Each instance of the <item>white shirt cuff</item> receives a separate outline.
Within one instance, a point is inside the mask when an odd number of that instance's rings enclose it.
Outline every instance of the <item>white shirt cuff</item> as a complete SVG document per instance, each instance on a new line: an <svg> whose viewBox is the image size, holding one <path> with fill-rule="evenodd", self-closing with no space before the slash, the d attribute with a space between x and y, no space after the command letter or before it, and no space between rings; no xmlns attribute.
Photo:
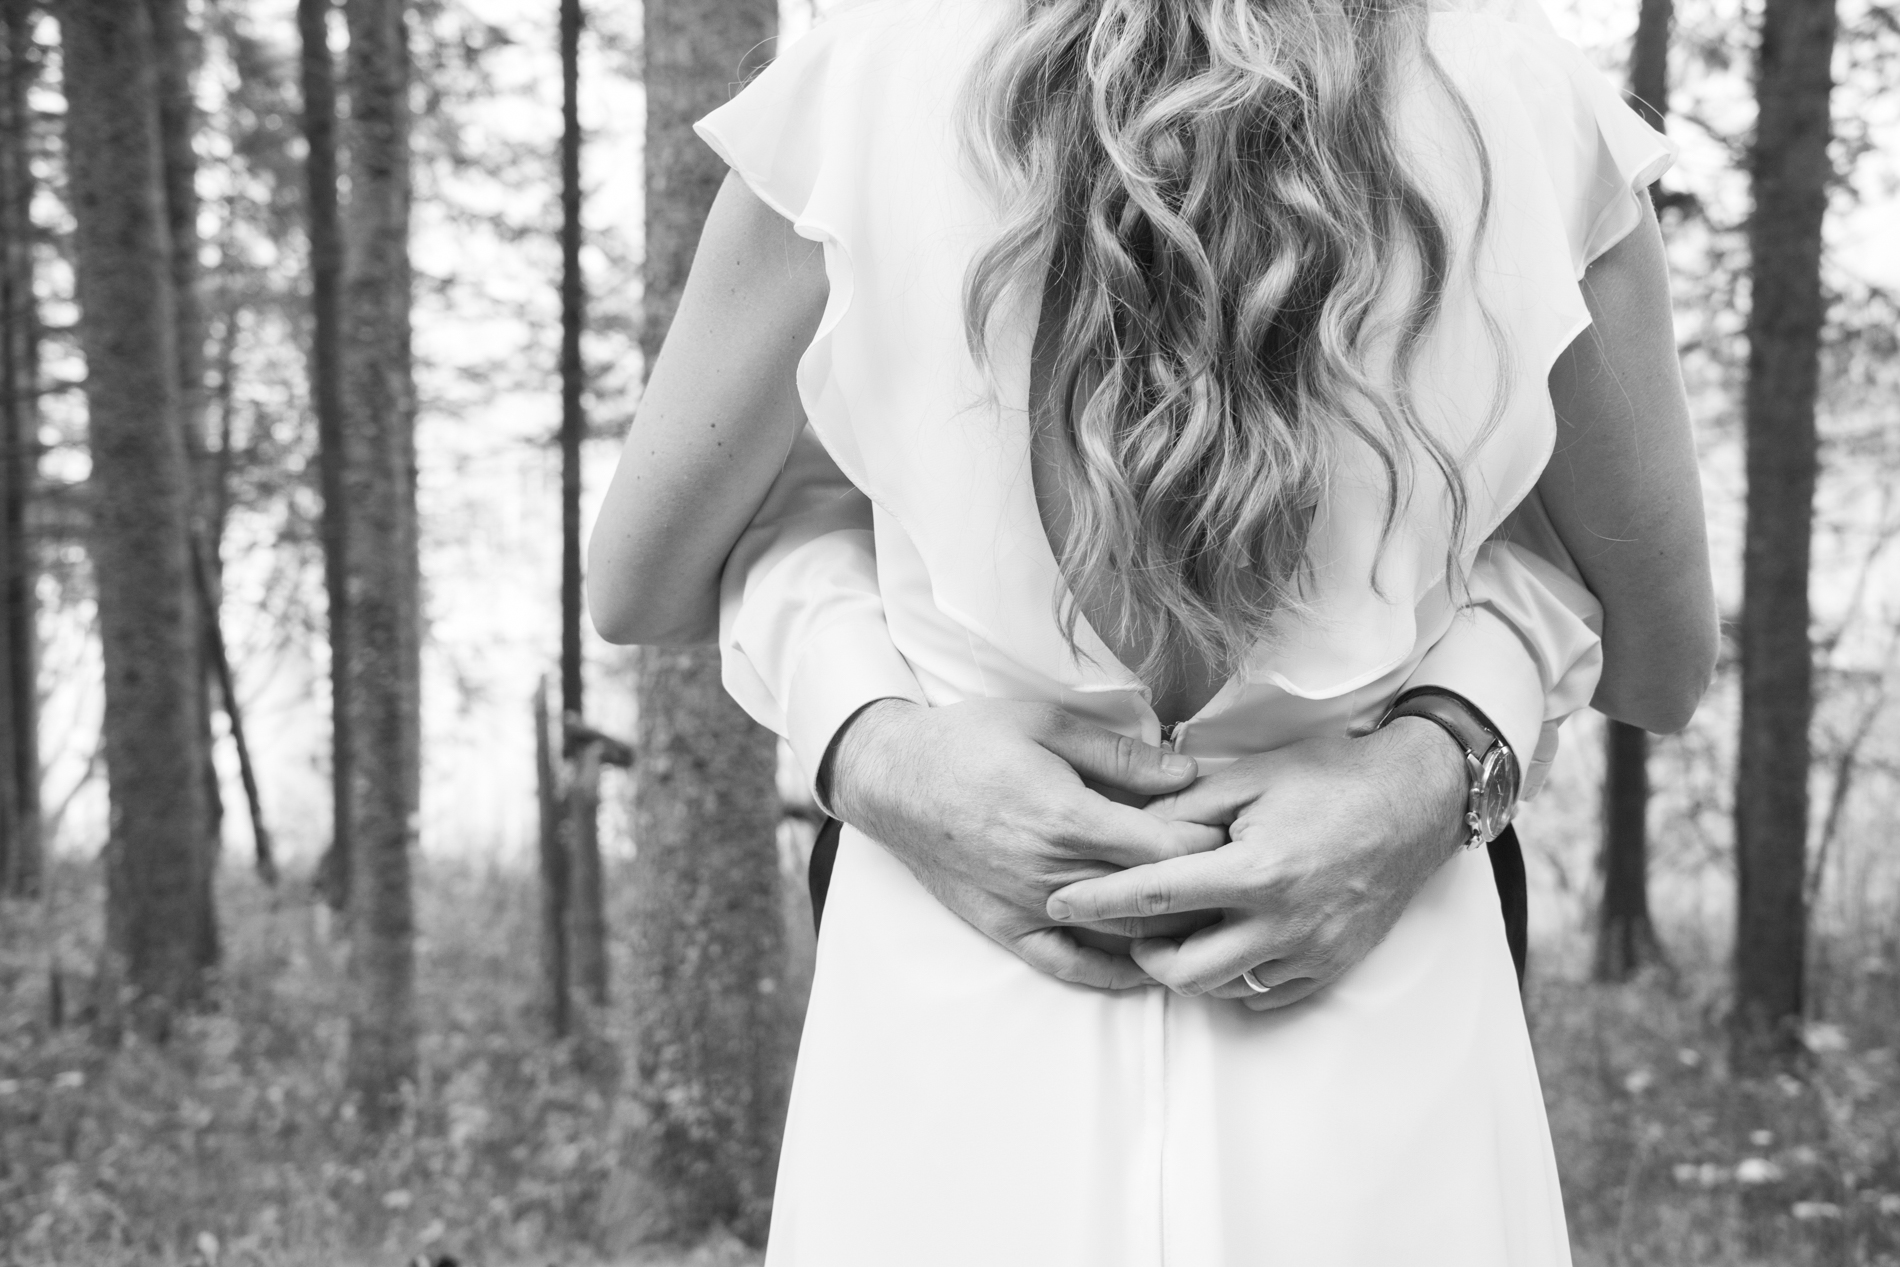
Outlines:
<svg viewBox="0 0 1900 1267"><path fill-rule="evenodd" d="M1466 607L1456 616L1450 629L1427 653L1406 684L1407 690L1430 685L1450 690L1467 699L1487 717L1516 754L1521 768L1527 772L1538 746L1546 707L1545 689L1536 661L1514 628L1488 607Z"/></svg>
<svg viewBox="0 0 1900 1267"><path fill-rule="evenodd" d="M843 725L864 706L883 698L897 698L924 704L914 672L892 644L883 620L840 619L813 634L794 665L786 690L784 711L788 741L819 807L830 814L816 784L823 759Z"/></svg>

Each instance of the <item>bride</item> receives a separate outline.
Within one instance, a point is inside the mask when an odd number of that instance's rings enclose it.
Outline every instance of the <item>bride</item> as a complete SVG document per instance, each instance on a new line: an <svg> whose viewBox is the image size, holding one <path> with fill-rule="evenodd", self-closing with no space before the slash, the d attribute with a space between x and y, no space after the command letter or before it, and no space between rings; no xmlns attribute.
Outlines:
<svg viewBox="0 0 1900 1267"><path fill-rule="evenodd" d="M594 533L589 595L597 625L620 642L721 640L733 694L790 740L845 829L838 849L784 1144L768 1257L772 1264L1539 1265L1569 1262L1551 1142L1485 850L1550 756L1558 721L1583 703L1659 731L1684 725L1713 666L1715 622L1694 449L1674 352L1660 239L1644 193L1671 153L1526 0L1514 7L1315 0L874 0L828 20L698 127L731 167Z"/></svg>

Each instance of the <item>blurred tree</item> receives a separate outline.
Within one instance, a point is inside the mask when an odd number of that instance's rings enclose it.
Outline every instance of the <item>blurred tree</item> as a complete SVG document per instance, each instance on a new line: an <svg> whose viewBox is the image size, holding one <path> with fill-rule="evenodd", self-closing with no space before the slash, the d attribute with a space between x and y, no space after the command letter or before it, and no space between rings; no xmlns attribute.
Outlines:
<svg viewBox="0 0 1900 1267"><path fill-rule="evenodd" d="M579 41L584 21L579 0L561 0L559 19L563 92L563 126L561 144L562 218L561 346L562 556L561 698L564 717L577 724L585 718L583 703L581 501L583 452L586 430L583 396L585 381L581 344L585 323L585 291L581 260L582 229L581 130L578 114ZM607 1002L608 980L602 870L598 836L598 754L584 751L589 745L563 742L569 768L565 840L570 856L571 900L566 904L575 982L590 1002L599 1007ZM564 737L574 730L564 725Z"/></svg>
<svg viewBox="0 0 1900 1267"><path fill-rule="evenodd" d="M1666 119L1669 113L1669 58L1674 16L1674 0L1639 0L1638 23L1632 42L1628 78L1628 95L1634 108L1656 131L1666 131ZM1662 199L1659 183L1651 187L1652 197L1660 206Z"/></svg>
<svg viewBox="0 0 1900 1267"><path fill-rule="evenodd" d="M33 492L38 459L39 317L35 287L36 228L31 211L36 184L32 167L33 118L27 94L39 72L39 51L32 34L33 0L0 0L0 604L0 806L0 893L29 897L37 892L43 868L38 727L37 559L25 512Z"/></svg>
<svg viewBox="0 0 1900 1267"><path fill-rule="evenodd" d="M563 712L577 718L584 715L581 630L582 582L580 527L581 460L585 429L583 405L584 375L581 348L585 319L585 292L580 257L582 239L580 165L582 136L578 116L578 52L583 20L579 0L560 0L559 27L563 105L560 151L562 215L560 238L562 255L561 294L562 334L560 365L562 404L560 439L562 454L562 560L561 695Z"/></svg>
<svg viewBox="0 0 1900 1267"><path fill-rule="evenodd" d="M1765 0L1755 75L1758 115L1749 161L1754 204L1747 231L1752 268L1744 415L1747 491L1741 630L1741 718L1735 804L1738 887L1733 1038L1735 1062L1744 1069L1769 1066L1798 1052L1804 995L1806 912L1803 895L1808 818L1813 669L1809 596L1810 548L1817 460L1816 414L1820 336L1825 310L1820 274L1822 228L1829 180L1831 65L1837 22L1833 0Z"/></svg>
<svg viewBox="0 0 1900 1267"><path fill-rule="evenodd" d="M1606 718L1602 830L1599 870L1602 885L1593 969L1596 981L1626 982L1646 963L1661 962L1664 954L1650 915L1647 885L1648 736L1640 728ZM1650 126L1664 132L1668 105L1668 62L1674 0L1640 0L1637 29L1632 44L1629 71L1629 98ZM1652 202L1662 205L1660 184L1652 187Z"/></svg>
<svg viewBox="0 0 1900 1267"><path fill-rule="evenodd" d="M305 165L312 320L308 363L309 393L317 421L319 481L322 501L322 534L331 680L332 837L319 866L319 885L332 909L346 910L350 885L350 801L352 757L348 679L349 608L345 569L346 511L342 470L342 413L340 355L340 295L344 260L337 187L337 89L328 29L332 0L298 0L297 16L301 45L302 122L307 148Z"/></svg>
<svg viewBox="0 0 1900 1267"><path fill-rule="evenodd" d="M190 474L178 415L171 249L163 180L157 59L150 14L143 0L60 0L68 165L92 459L91 551L105 664L104 748L112 811L107 851L107 939L99 979L102 1034L113 1037L121 1022L121 989L128 987L132 1023L156 1039L166 1036L173 1011L201 994L202 868L209 820L205 799L206 734L199 706L201 631L190 572Z"/></svg>
<svg viewBox="0 0 1900 1267"><path fill-rule="evenodd" d="M1598 862L1601 886L1592 977L1599 982L1627 982L1646 964L1666 962L1651 919L1647 887L1648 736L1641 728L1606 718L1601 850Z"/></svg>
<svg viewBox="0 0 1900 1267"><path fill-rule="evenodd" d="M609 1001L603 871L599 840L599 785L603 761L600 741L586 736L588 727L566 726L563 733L569 751L562 837L570 867L568 908L575 984L592 1006L603 1006Z"/></svg>
<svg viewBox="0 0 1900 1267"><path fill-rule="evenodd" d="M716 649L647 649L640 653L634 816L633 1014L638 1018L636 1065L641 1095L653 1116L638 1167L651 1185L656 1235L690 1236L720 1222L757 1244L766 1230L791 1060L783 980L786 960L775 836L779 818L775 737L751 722L723 691ZM674 312L706 213L727 171L691 131L692 122L726 100L731 83L745 81L777 28L775 0L648 0L644 12L646 233L644 351L650 365Z"/></svg>
<svg viewBox="0 0 1900 1267"><path fill-rule="evenodd" d="M200 888L197 954L206 967L216 964L220 953L215 901L215 875L222 833L223 803L216 770L210 756L214 741L211 719L215 677L212 648L217 639L216 604L205 594L202 558L207 549L208 467L205 434L205 356L206 326L200 276L197 177L198 164L194 146L198 120L191 84L200 49L181 0L147 0L156 62L163 193L168 227L176 371L178 420L186 449L190 494L188 512L193 559L189 576L204 632L198 652L197 724L203 728L205 763L202 771L209 824L198 874Z"/></svg>
<svg viewBox="0 0 1900 1267"><path fill-rule="evenodd" d="M346 0L349 40L347 57L349 200L344 229L341 353L346 583L349 595L348 681L352 745L350 908L352 1003L347 1082L373 1130L393 1125L416 1066L414 921L411 864L420 797L420 624L408 242L410 192L407 23L404 0Z"/></svg>
<svg viewBox="0 0 1900 1267"><path fill-rule="evenodd" d="M532 705L535 730L535 748L539 818L538 855L540 878L540 904L541 1000L548 1032L557 1039L568 1036L572 1024L567 910L570 892L569 859L564 845L561 819L559 774L554 759L553 720L549 714L548 685L545 678L538 682Z"/></svg>

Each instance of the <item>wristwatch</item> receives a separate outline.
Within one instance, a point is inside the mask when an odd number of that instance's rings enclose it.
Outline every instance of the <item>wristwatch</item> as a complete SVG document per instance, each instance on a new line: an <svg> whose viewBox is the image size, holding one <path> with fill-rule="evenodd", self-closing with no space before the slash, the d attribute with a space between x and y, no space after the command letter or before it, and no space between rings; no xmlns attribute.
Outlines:
<svg viewBox="0 0 1900 1267"><path fill-rule="evenodd" d="M1464 821L1471 833L1463 846L1469 850L1489 843L1507 827L1514 813L1520 788L1520 768L1516 755L1500 733L1476 706L1459 694L1441 687L1423 686L1401 693L1379 724L1380 728L1401 717L1414 716L1429 720L1447 732L1463 749L1470 780Z"/></svg>

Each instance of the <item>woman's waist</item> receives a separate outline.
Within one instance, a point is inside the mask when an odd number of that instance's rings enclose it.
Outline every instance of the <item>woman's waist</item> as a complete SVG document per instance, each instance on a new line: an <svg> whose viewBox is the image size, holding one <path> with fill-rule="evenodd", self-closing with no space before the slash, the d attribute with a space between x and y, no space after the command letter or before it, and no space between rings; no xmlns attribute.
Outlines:
<svg viewBox="0 0 1900 1267"><path fill-rule="evenodd" d="M1126 1000L1141 992L1100 992L1047 977L943 905L903 863L873 839L847 826L842 835L818 949L820 974L841 973L885 988L942 993L959 998L996 989L1022 989ZM1427 884L1386 939L1398 951L1374 951L1378 965L1370 975L1354 970L1357 988L1393 984L1393 974L1418 981L1458 974L1466 958L1501 958L1508 974L1509 964L1489 861L1482 850L1459 853ZM1127 932L1100 929L1080 940L1113 953L1126 953ZM1184 915L1182 930L1150 934L1183 937L1187 927L1218 921L1220 912L1191 912Z"/></svg>

